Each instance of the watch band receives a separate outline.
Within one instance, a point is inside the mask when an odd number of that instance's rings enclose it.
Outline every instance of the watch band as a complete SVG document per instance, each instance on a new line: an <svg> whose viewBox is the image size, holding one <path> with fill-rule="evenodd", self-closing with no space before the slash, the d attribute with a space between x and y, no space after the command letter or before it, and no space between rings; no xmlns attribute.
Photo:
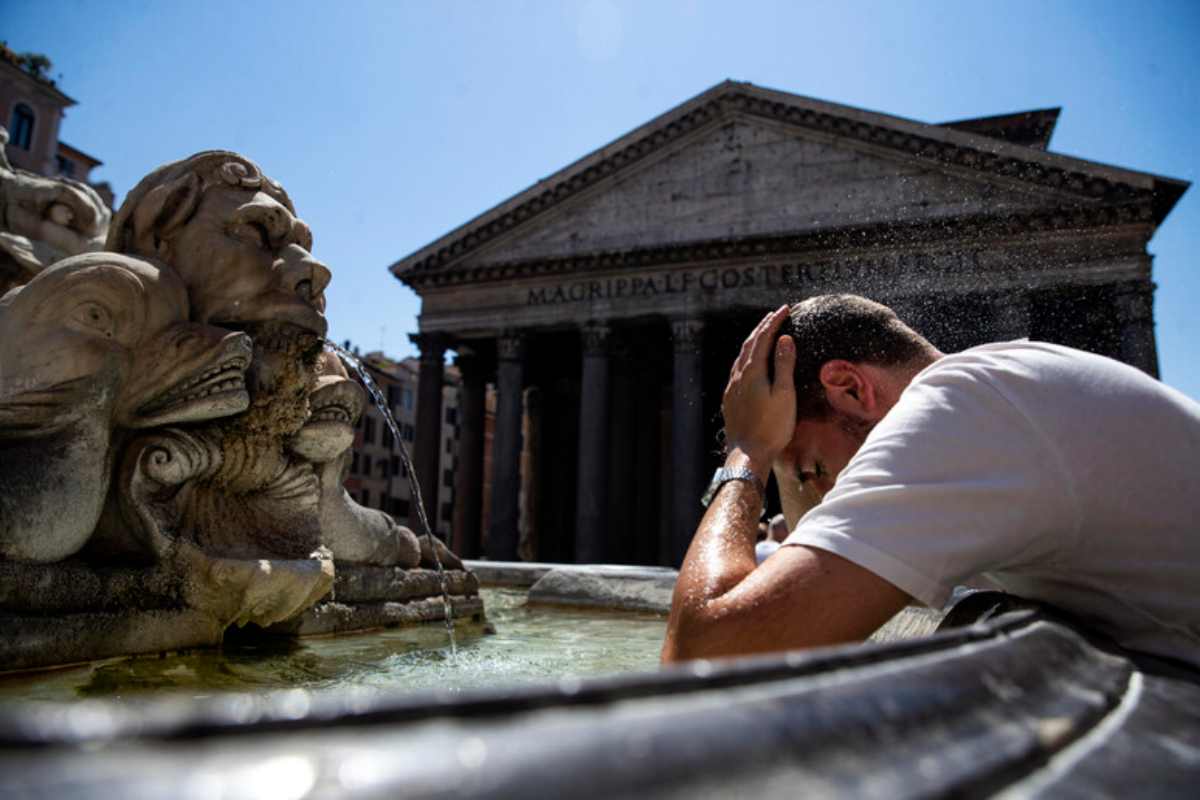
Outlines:
<svg viewBox="0 0 1200 800"><path fill-rule="evenodd" d="M760 494L764 494L764 488L754 472L747 467L731 468L721 467L716 470L708 487L701 499L701 505L706 508L710 505L717 493L724 484L736 480L745 481L757 488Z"/></svg>

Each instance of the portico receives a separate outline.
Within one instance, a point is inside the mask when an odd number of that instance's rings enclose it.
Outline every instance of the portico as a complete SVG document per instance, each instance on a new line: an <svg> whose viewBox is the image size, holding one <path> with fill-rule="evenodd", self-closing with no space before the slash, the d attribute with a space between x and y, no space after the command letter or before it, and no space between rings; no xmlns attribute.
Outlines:
<svg viewBox="0 0 1200 800"><path fill-rule="evenodd" d="M538 499L524 516L541 560L678 564L700 515L699 495L719 458L720 397L729 365L747 332L769 307L815 294L848 290L885 302L945 351L1026 335L1113 355L1156 375L1149 239L1188 184L1045 152L1057 110L932 126L728 81L677 107L394 264L391 271L423 298L417 341L422 350L422 379L436 380L444 348L455 350L465 374L456 538L467 556L477 556L483 538L489 558L515 559L522 531L522 485ZM480 531L483 382L497 390L490 526ZM521 475L523 400L531 386L538 390L536 475ZM417 428L437 425L440 392L421 391ZM418 468L438 472L434 454L418 446Z"/></svg>

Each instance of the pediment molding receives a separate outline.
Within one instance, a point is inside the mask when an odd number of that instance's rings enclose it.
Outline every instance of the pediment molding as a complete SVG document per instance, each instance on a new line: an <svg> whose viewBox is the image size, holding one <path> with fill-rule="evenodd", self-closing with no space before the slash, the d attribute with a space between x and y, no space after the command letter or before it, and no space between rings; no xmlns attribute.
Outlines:
<svg viewBox="0 0 1200 800"><path fill-rule="evenodd" d="M839 106L745 84L726 81L568 167L392 265L391 272L413 288L430 284L430 276L453 271L454 265L476 250L624 171L703 129L740 117L756 118L848 141L957 173L972 172L984 178L1018 184L1053 195L1066 215L1094 206L1149 208L1151 222L1160 223L1189 184L997 141L982 135Z"/></svg>
<svg viewBox="0 0 1200 800"><path fill-rule="evenodd" d="M400 276L405 283L417 290L491 282L624 269L635 270L674 264L701 264L710 262L793 256L813 252L877 246L896 247L947 241L991 240L1103 227L1141 226L1148 238L1154 227L1154 209L1148 201L1111 205L1097 205L1060 208L1004 215L976 215L898 225L891 223L821 230L806 234L705 241L660 247L638 248L570 256L461 267Z"/></svg>

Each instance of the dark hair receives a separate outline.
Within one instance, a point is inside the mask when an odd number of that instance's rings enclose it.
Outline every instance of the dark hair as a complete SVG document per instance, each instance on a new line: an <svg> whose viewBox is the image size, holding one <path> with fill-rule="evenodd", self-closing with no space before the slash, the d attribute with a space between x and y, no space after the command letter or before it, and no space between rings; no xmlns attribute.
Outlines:
<svg viewBox="0 0 1200 800"><path fill-rule="evenodd" d="M856 295L834 294L816 296L792 305L788 317L781 326L780 335L791 335L796 345L796 359L794 371L798 419L826 419L831 410L819 376L821 367L831 359L885 366L896 366L911 363L924 356L929 356L934 350L930 343L902 322L889 307Z"/></svg>

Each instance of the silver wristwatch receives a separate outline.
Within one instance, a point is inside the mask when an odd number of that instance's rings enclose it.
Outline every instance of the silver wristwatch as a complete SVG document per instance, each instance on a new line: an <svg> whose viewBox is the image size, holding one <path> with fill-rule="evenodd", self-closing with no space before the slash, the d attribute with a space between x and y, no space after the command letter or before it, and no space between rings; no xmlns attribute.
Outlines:
<svg viewBox="0 0 1200 800"><path fill-rule="evenodd" d="M744 467L738 468L722 468L716 470L708 487L701 499L702 506L707 508L715 497L720 488L727 482L735 480L746 481L756 487L762 495L763 487L753 470Z"/></svg>

